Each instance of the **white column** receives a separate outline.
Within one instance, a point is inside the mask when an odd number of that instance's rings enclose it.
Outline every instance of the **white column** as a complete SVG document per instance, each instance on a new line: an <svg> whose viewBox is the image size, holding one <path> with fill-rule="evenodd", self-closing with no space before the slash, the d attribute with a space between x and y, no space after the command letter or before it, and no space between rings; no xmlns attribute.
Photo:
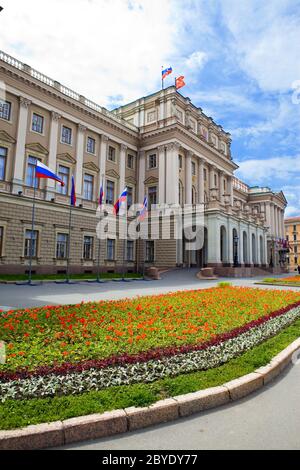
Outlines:
<svg viewBox="0 0 300 470"><path fill-rule="evenodd" d="M139 187L138 192L139 202L143 201L145 196L145 183L144 185L145 178L146 160L145 151L139 151L139 184L138 182Z"/></svg>
<svg viewBox="0 0 300 470"><path fill-rule="evenodd" d="M192 164L191 166L192 158L192 152L188 151L186 154L185 163L185 203L187 204L191 204L192 202Z"/></svg>
<svg viewBox="0 0 300 470"><path fill-rule="evenodd" d="M125 186L125 176L126 162L126 158L127 146L123 144L121 144L120 149L119 168L119 177L120 175L119 184L119 193L120 193L124 190Z"/></svg>
<svg viewBox="0 0 300 470"><path fill-rule="evenodd" d="M52 171L56 172L57 170L56 166L57 152L58 135L59 127L59 121L61 117L58 113L52 111L51 118L50 132L49 143L49 148L48 165ZM50 179L46 179L46 200L50 200L54 197L55 187L55 181Z"/></svg>
<svg viewBox="0 0 300 470"><path fill-rule="evenodd" d="M239 223L239 229L238 233L239 239L239 262L240 264L244 264L244 259L243 242L243 229L240 225L240 221Z"/></svg>
<svg viewBox="0 0 300 470"><path fill-rule="evenodd" d="M227 176L228 195L229 193L230 195L230 206L233 207L234 203L233 186L232 176Z"/></svg>
<svg viewBox="0 0 300 470"><path fill-rule="evenodd" d="M228 257L227 262L231 264L233 264L233 228L230 221L230 218L228 218L227 229L227 234L228 246L227 251Z"/></svg>
<svg viewBox="0 0 300 470"><path fill-rule="evenodd" d="M268 252L267 237L267 233L268 232L264 231L264 264L268 265Z"/></svg>
<svg viewBox="0 0 300 470"><path fill-rule="evenodd" d="M176 142L167 145L166 168L167 177L166 186L166 204L179 204L179 193L178 189L179 183L179 168L178 155L180 144Z"/></svg>
<svg viewBox="0 0 300 470"><path fill-rule="evenodd" d="M252 246L252 233L250 229L250 227L248 224L248 262L249 264L253 264Z"/></svg>
<svg viewBox="0 0 300 470"><path fill-rule="evenodd" d="M285 232L284 217L284 210L281 210L281 222L283 237L285 240L286 236Z"/></svg>
<svg viewBox="0 0 300 470"><path fill-rule="evenodd" d="M204 203L204 163L203 159L199 159L198 178L198 195L199 193L198 202L200 204Z"/></svg>
<svg viewBox="0 0 300 470"><path fill-rule="evenodd" d="M165 148L164 146L160 146L159 148L158 146L158 154L159 174L159 204L164 204L165 202L165 190L166 186L165 175L165 167L166 163L165 154Z"/></svg>
<svg viewBox="0 0 300 470"><path fill-rule="evenodd" d="M220 170L219 169L218 176L219 194L219 200L222 205L224 202L224 195L223 197L224 191L224 182L223 180L224 176L224 172Z"/></svg>
<svg viewBox="0 0 300 470"><path fill-rule="evenodd" d="M16 193L21 190L24 183L24 175L25 153L25 149L27 128L28 114L28 109L31 103L32 102L22 97L20 97L20 103L18 124L17 135L16 150L14 163L13 178L13 192Z"/></svg>
<svg viewBox="0 0 300 470"><path fill-rule="evenodd" d="M103 188L104 194L106 190L105 185L106 164L107 156L108 141L109 139L107 135L102 134L101 137L100 150L98 158L98 163L100 170L99 186L98 195L100 194L100 189L103 182Z"/></svg>
<svg viewBox="0 0 300 470"><path fill-rule="evenodd" d="M270 202L267 202L265 207L266 213L266 223L269 228L270 233L270 235L272 231L271 228L271 209Z"/></svg>
<svg viewBox="0 0 300 470"><path fill-rule="evenodd" d="M210 166L209 173L209 188L210 190L215 188L216 187L215 184L215 179L214 179L216 168L214 166Z"/></svg>
<svg viewBox="0 0 300 470"><path fill-rule="evenodd" d="M207 258L207 264L221 264L220 238L220 228L218 222L216 218L208 218L208 235Z"/></svg>
<svg viewBox="0 0 300 470"><path fill-rule="evenodd" d="M76 184L76 192L77 198L78 200L82 199L83 195L82 194L83 172L83 157L84 153L85 133L86 129L87 128L80 124L79 123L77 132L76 155L76 174L75 178Z"/></svg>

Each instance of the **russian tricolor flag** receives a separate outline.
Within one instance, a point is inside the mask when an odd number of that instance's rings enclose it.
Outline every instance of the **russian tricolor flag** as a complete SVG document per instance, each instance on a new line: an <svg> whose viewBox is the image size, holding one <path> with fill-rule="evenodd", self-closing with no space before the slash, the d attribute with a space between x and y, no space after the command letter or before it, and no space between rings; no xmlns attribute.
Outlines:
<svg viewBox="0 0 300 470"><path fill-rule="evenodd" d="M162 79L164 80L168 75L172 73L173 69L172 71L172 67L168 67L170 68L167 68L163 70L162 71Z"/></svg>
<svg viewBox="0 0 300 470"><path fill-rule="evenodd" d="M62 186L64 186L64 183L60 177L53 172L52 173L51 169L39 161L37 161L36 168L36 177L39 178L46 178L54 180L61 183Z"/></svg>
<svg viewBox="0 0 300 470"><path fill-rule="evenodd" d="M119 215L118 214L120 210L121 205L125 202L126 202L127 196L127 188L125 188L119 197L114 206L114 211L115 215Z"/></svg>
<svg viewBox="0 0 300 470"><path fill-rule="evenodd" d="M139 219L139 222L143 221L147 215L148 209L148 203L147 196L145 196L143 204L143 208L141 210L139 214L138 221Z"/></svg>

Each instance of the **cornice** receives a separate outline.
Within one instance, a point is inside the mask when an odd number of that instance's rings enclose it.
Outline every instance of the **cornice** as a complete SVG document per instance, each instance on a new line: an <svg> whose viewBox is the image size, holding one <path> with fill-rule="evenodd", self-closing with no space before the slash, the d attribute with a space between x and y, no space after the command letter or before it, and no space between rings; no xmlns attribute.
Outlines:
<svg viewBox="0 0 300 470"><path fill-rule="evenodd" d="M0 71L21 83L37 90L47 96L50 96L59 102L75 109L85 115L87 115L108 126L112 129L116 130L131 137L137 138L139 134L139 131L134 131L126 127L125 124L116 122L107 114L103 114L98 113L92 109L87 107L84 103L78 102L57 90L47 85L37 81L35 78L25 74L24 72L13 69L7 64L0 62Z"/></svg>

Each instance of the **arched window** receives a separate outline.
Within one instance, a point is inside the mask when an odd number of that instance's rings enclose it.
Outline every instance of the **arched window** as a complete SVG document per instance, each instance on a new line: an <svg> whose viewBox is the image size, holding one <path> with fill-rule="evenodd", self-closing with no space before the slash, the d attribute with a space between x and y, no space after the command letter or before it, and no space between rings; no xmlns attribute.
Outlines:
<svg viewBox="0 0 300 470"><path fill-rule="evenodd" d="M223 226L221 226L220 231L220 257L222 262L225 263L227 260L227 237L226 228Z"/></svg>
<svg viewBox="0 0 300 470"><path fill-rule="evenodd" d="M255 234L252 234L252 260L253 264L257 264L256 247L256 239Z"/></svg>

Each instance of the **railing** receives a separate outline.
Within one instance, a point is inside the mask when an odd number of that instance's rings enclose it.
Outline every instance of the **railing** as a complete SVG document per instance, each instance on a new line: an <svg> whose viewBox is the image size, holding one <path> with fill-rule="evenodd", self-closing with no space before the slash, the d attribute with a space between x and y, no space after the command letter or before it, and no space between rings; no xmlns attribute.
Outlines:
<svg viewBox="0 0 300 470"><path fill-rule="evenodd" d="M2 51L0 51L0 60L28 74L35 79L45 84L50 87L52 87L70 98L83 104L89 108L108 117L110 119L138 133L138 127L131 123L130 123L104 108L67 87L47 76L16 59Z"/></svg>
<svg viewBox="0 0 300 470"><path fill-rule="evenodd" d="M248 193L249 191L249 186L237 178L235 176L233 179L233 186L234 188L243 192Z"/></svg>

